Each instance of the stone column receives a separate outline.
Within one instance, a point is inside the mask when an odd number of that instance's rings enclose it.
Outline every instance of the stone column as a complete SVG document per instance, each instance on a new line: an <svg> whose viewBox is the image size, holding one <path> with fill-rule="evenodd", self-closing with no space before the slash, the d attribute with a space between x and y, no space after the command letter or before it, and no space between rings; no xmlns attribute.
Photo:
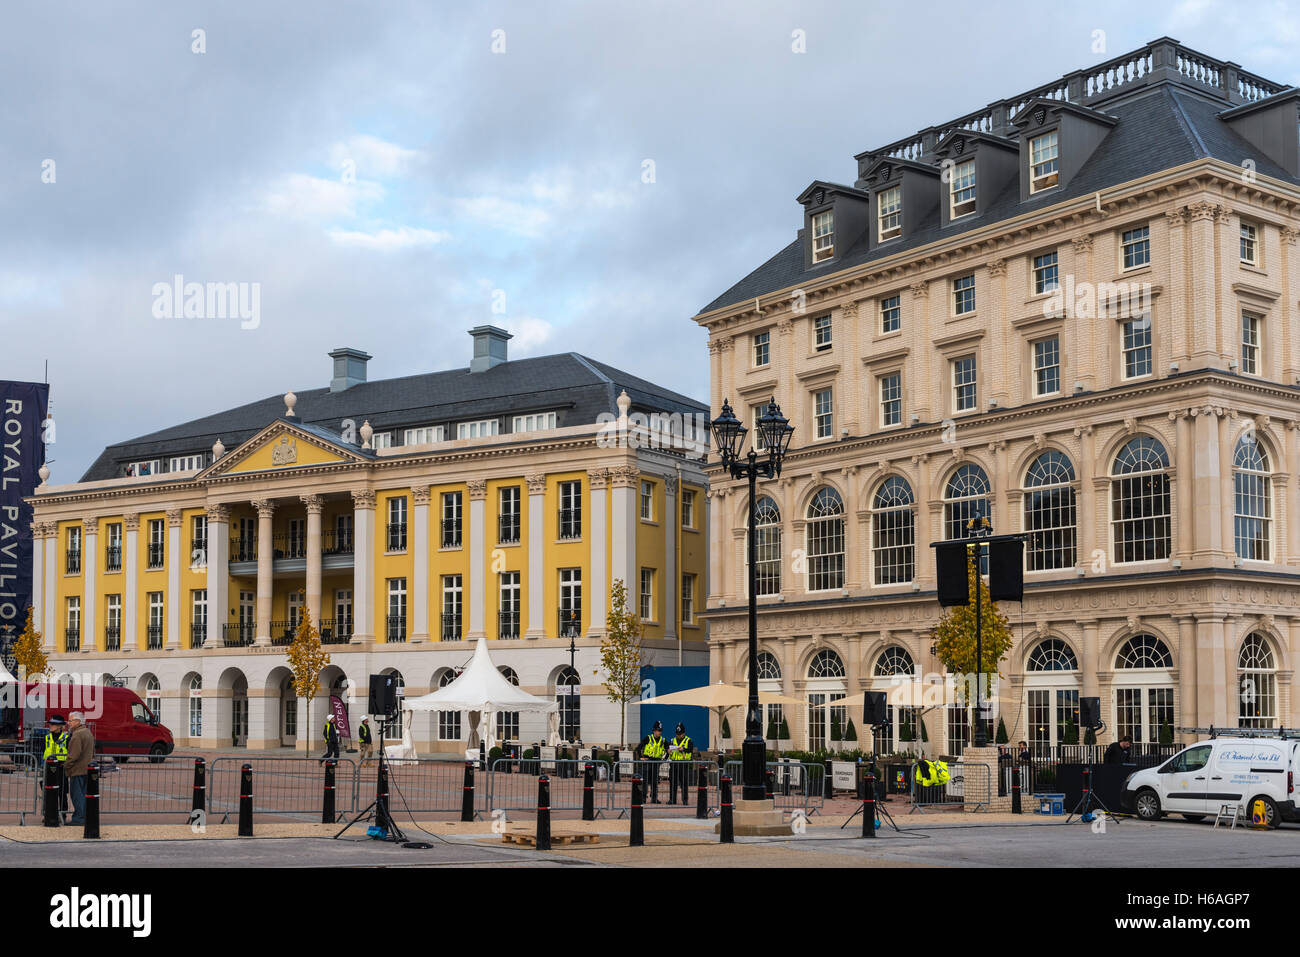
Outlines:
<svg viewBox="0 0 1300 957"><path fill-rule="evenodd" d="M430 641L428 622L428 600L429 512L431 492L429 486L413 486L412 491L413 510L411 543L413 562L413 579L411 583L409 606L411 624L409 640L412 644Z"/></svg>
<svg viewBox="0 0 1300 957"><path fill-rule="evenodd" d="M637 582L633 581L636 547L636 512L634 506L636 484L639 479L640 471L636 465L624 465L611 470L613 490L612 565L612 579L623 581L630 595L635 593Z"/></svg>
<svg viewBox="0 0 1300 957"><path fill-rule="evenodd" d="M165 600L167 630L164 648L168 650L180 649L180 634L181 608L182 603L181 586L181 567L184 560L181 549L183 512L178 507L166 511L167 529L166 563L167 589Z"/></svg>
<svg viewBox="0 0 1300 957"><path fill-rule="evenodd" d="M223 625L227 622L229 602L229 507L225 505L212 505L207 508L208 528L207 572L207 636L203 647L210 648L221 647L223 642ZM207 709L205 701L204 716L205 726L208 720Z"/></svg>
<svg viewBox="0 0 1300 957"><path fill-rule="evenodd" d="M1225 621L1223 616L1207 615L1196 618L1196 651L1195 672L1196 678L1197 716L1193 726L1207 726L1226 727L1229 719L1228 697L1233 691L1229 686L1229 677L1225 669L1224 649L1225 645L1224 635Z"/></svg>
<svg viewBox="0 0 1300 957"><path fill-rule="evenodd" d="M1198 657L1196 645L1196 619L1191 615L1175 616L1178 627L1178 655L1180 679L1179 684L1180 707L1179 724L1185 727L1197 727L1198 697L1197 677L1198 673Z"/></svg>
<svg viewBox="0 0 1300 957"><path fill-rule="evenodd" d="M469 594L462 597L469 610L469 630L466 636L469 641L485 637L485 520L486 480L469 480L467 484L470 504L469 519L470 554L469 563Z"/></svg>
<svg viewBox="0 0 1300 957"><path fill-rule="evenodd" d="M663 590L664 596L664 639L675 640L677 636L677 598L680 588L676 560L676 545L677 529L680 522L680 515L677 508L677 478L669 477L664 479L665 501L663 520L665 533L665 566Z"/></svg>
<svg viewBox="0 0 1300 957"><path fill-rule="evenodd" d="M81 648L84 654L97 647L97 635L96 631L97 619L97 542L98 520L93 518L83 519L82 632Z"/></svg>
<svg viewBox="0 0 1300 957"><path fill-rule="evenodd" d="M1193 417L1187 409L1170 412L1170 417L1175 420L1176 437L1174 490L1175 510L1173 556L1189 562L1198 547L1196 514L1193 505L1193 498L1195 481Z"/></svg>
<svg viewBox="0 0 1300 957"><path fill-rule="evenodd" d="M604 469L588 470L589 502L589 522L590 584L592 599L589 603L589 636L601 636L605 633L609 591L607 560L607 500L608 472Z"/></svg>
<svg viewBox="0 0 1300 957"><path fill-rule="evenodd" d="M1222 487L1219 479L1220 437L1217 412L1207 407L1196 411L1193 473L1192 477L1193 493L1196 508L1194 513L1196 530L1194 556L1198 563L1213 565L1224 555L1222 511Z"/></svg>
<svg viewBox="0 0 1300 957"><path fill-rule="evenodd" d="M120 647L124 650L137 650L137 635L138 541L139 519L138 513L126 513L123 518L124 530L124 545L122 559L123 586L122 617L120 636Z"/></svg>
<svg viewBox="0 0 1300 957"><path fill-rule="evenodd" d="M1284 506L1287 519L1287 547L1286 564L1293 566L1300 565L1300 508L1289 497ZM1288 486L1292 481L1300 488L1300 421L1291 420L1286 423L1286 453L1287 471L1289 475Z"/></svg>
<svg viewBox="0 0 1300 957"><path fill-rule="evenodd" d="M32 553L32 616L34 629L41 630L44 622L46 606L44 587L45 555L45 537L47 527L45 523L33 522L30 526L33 538ZM43 647L50 648L51 635L48 629L44 629L43 638Z"/></svg>
<svg viewBox="0 0 1300 957"><path fill-rule="evenodd" d="M44 580L45 599L44 610L44 618L45 642L47 650L52 651L57 647L55 634L65 626L60 621L66 622L57 600L57 586L60 564L60 541L58 525L53 522L46 525L46 533L50 540L46 545L44 556L45 567Z"/></svg>
<svg viewBox="0 0 1300 957"><path fill-rule="evenodd" d="M251 502L258 514L256 607L255 636L254 644L258 646L271 646L270 630L273 611L273 566L274 556L273 533L273 517L276 506L275 502L263 499Z"/></svg>
<svg viewBox="0 0 1300 957"><path fill-rule="evenodd" d="M1082 671L1082 697L1099 697L1098 668L1100 652L1098 633L1099 625L1096 620L1082 622L1083 637L1080 658L1080 664Z"/></svg>
<svg viewBox="0 0 1300 957"><path fill-rule="evenodd" d="M1094 459L1093 427L1088 425L1075 428L1074 434L1079 443L1079 454L1075 459L1077 481L1075 486L1078 498L1078 507L1076 511L1076 525L1078 537L1077 565L1089 570L1094 559L1093 552L1098 546L1095 533L1098 517L1097 493L1094 484L1095 464Z"/></svg>
<svg viewBox="0 0 1300 957"><path fill-rule="evenodd" d="M1221 366L1222 357L1219 349L1220 331L1215 310L1217 276L1215 270L1215 223L1218 207L1210 202L1194 202L1187 207L1190 217L1187 240L1193 263L1188 284L1190 288L1187 300L1191 307L1188 313L1188 333L1190 357L1187 370Z"/></svg>
<svg viewBox="0 0 1300 957"><path fill-rule="evenodd" d="M1222 409L1218 416L1219 438L1219 456L1217 472L1221 504L1219 515L1225 562L1231 563L1236 556L1234 525L1235 499L1232 466L1235 449L1232 422L1236 416L1235 410Z"/></svg>
<svg viewBox="0 0 1300 957"><path fill-rule="evenodd" d="M323 501L320 495L307 495L299 497L306 509L307 517L307 532L305 570L306 605L315 626L319 628L321 617L321 599L322 595L321 572L321 532Z"/></svg>
<svg viewBox="0 0 1300 957"><path fill-rule="evenodd" d="M373 616L373 581L374 527L376 496L373 490L352 490L354 505L354 563L353 634L350 644L370 644L374 642Z"/></svg>
<svg viewBox="0 0 1300 957"><path fill-rule="evenodd" d="M936 507L931 501L930 467L928 453L911 456L910 463L914 471L915 481L915 536L914 583L921 589L934 586L936 581L936 567L934 549L929 547L929 543L936 540L934 536L934 522Z"/></svg>
<svg viewBox="0 0 1300 957"><path fill-rule="evenodd" d="M531 473L526 476L528 491L528 509L527 526L528 546L527 587L528 599L527 626L523 636L527 639L544 638L546 634L544 612L545 603L544 550L546 531L545 508L546 477L544 473ZM601 515L603 524L604 509L602 501Z"/></svg>

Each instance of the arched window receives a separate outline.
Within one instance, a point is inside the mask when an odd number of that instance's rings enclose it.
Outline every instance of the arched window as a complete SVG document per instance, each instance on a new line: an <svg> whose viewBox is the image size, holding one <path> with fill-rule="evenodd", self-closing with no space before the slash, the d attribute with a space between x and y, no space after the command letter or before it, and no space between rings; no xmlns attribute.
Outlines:
<svg viewBox="0 0 1300 957"><path fill-rule="evenodd" d="M778 659L770 652L762 651L757 654L756 662L759 691L780 693L782 672ZM779 729L784 716L783 706L779 704L760 705L765 711L763 727L764 736L771 739L770 731ZM734 733L734 726L729 724Z"/></svg>
<svg viewBox="0 0 1300 957"><path fill-rule="evenodd" d="M1116 740L1129 733L1135 743L1172 743L1174 718L1173 658L1165 643L1153 635L1139 634L1127 640L1117 654L1115 664L1115 720L1113 724Z"/></svg>
<svg viewBox="0 0 1300 957"><path fill-rule="evenodd" d="M845 547L843 503L838 493L833 488L822 488L813 497L807 509L806 544L809 592L841 589L844 584L844 557Z"/></svg>
<svg viewBox="0 0 1300 957"><path fill-rule="evenodd" d="M1077 671L1079 667L1074 653L1066 643L1056 638L1048 638L1039 643L1031 652L1027 664L1026 671L1033 672Z"/></svg>
<svg viewBox="0 0 1300 957"><path fill-rule="evenodd" d="M755 571L755 594L760 596L779 594L781 589L781 518L779 508L771 498L765 496L758 499L756 506L755 521L756 534L755 545L756 556Z"/></svg>
<svg viewBox="0 0 1300 957"><path fill-rule="evenodd" d="M438 711L438 739L446 741L458 741L462 739L461 718L461 711ZM453 669L447 669L440 676L438 682L439 688L445 687L455 681L458 675Z"/></svg>
<svg viewBox="0 0 1300 957"><path fill-rule="evenodd" d="M160 682L156 675L150 674L146 682L145 691L146 691L145 698L146 703L152 713L161 720L161 689Z"/></svg>
<svg viewBox="0 0 1300 957"><path fill-rule="evenodd" d="M502 742L518 741L520 737L519 720L519 712L497 711L496 716L496 737ZM520 682L516 671L509 666L501 665L497 668L511 685L519 686Z"/></svg>
<svg viewBox="0 0 1300 957"><path fill-rule="evenodd" d="M884 677L905 675L909 676L913 674L915 669L913 660L908 652L904 648L897 646L891 646L883 651L877 658L874 668L874 676Z"/></svg>
<svg viewBox="0 0 1300 957"><path fill-rule="evenodd" d="M580 678L576 670L566 666L556 679L556 697L560 707L560 737L567 741L575 741L580 739L581 709Z"/></svg>
<svg viewBox="0 0 1300 957"><path fill-rule="evenodd" d="M1271 478L1267 454L1252 432L1248 432L1237 442L1233 466L1234 494L1234 535L1236 556L1244 560L1271 561Z"/></svg>
<svg viewBox="0 0 1300 957"><path fill-rule="evenodd" d="M809 679L828 678L843 678L845 674L843 663L839 655L831 650L825 649L818 652L810 663L808 674Z"/></svg>
<svg viewBox="0 0 1300 957"><path fill-rule="evenodd" d="M1168 474L1168 456L1164 447L1159 441L1148 436L1137 436L1124 445L1113 462L1111 489L1111 519L1115 562L1122 563L1162 560L1170 556L1171 522L1170 484Z"/></svg>
<svg viewBox="0 0 1300 957"><path fill-rule="evenodd" d="M967 522L977 514L992 518L989 498L990 484L987 475L980 466L968 463L957 469L950 478L945 488L945 539L965 538L967 534Z"/></svg>
<svg viewBox="0 0 1300 957"><path fill-rule="evenodd" d="M1250 633L1243 643L1238 657L1239 726L1249 728L1271 728L1276 726L1277 710L1276 675L1276 661L1268 640L1262 634Z"/></svg>
<svg viewBox="0 0 1300 957"><path fill-rule="evenodd" d="M831 704L844 698L847 692L843 662L838 654L828 648L816 653L809 664L807 675L808 748L813 751L829 747L843 747L842 740L847 727L848 709L842 704ZM839 738L834 734L838 728Z"/></svg>
<svg viewBox="0 0 1300 957"><path fill-rule="evenodd" d="M188 710L189 726L189 736L193 738L203 737L203 701L201 696L202 686L201 676L194 674L188 682L189 704Z"/></svg>
<svg viewBox="0 0 1300 957"><path fill-rule="evenodd" d="M907 583L913 580L915 559L915 526L914 497L909 484L902 477L892 476L884 481L874 496L872 510L872 557L874 584L881 585Z"/></svg>
<svg viewBox="0 0 1300 957"><path fill-rule="evenodd" d="M757 676L759 680L780 680L782 675L779 663L774 655L769 652L763 651L758 654L756 662L757 668Z"/></svg>
<svg viewBox="0 0 1300 957"><path fill-rule="evenodd" d="M1028 534L1026 553L1026 568L1030 571L1070 568L1076 563L1076 508L1074 487L1075 473L1070 459L1059 451L1049 450L1040 455L1030 464L1025 477L1024 512L1024 529Z"/></svg>

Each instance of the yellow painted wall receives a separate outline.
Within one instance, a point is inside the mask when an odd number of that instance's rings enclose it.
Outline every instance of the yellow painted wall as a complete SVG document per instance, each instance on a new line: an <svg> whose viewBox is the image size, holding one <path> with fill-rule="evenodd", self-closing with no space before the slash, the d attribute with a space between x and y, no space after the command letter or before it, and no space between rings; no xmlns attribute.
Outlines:
<svg viewBox="0 0 1300 957"><path fill-rule="evenodd" d="M595 596L592 591L590 568L591 517L588 506L589 485L585 471L551 473L547 476L543 513L545 517L543 572L545 576L543 610L545 635L552 638L557 637L559 632L558 612L559 608L560 568L581 568L582 594L582 606L580 628L583 634L589 627L592 600L608 600L607 596ZM565 481L577 481L581 482L582 520L582 538L576 541L559 541L559 484Z"/></svg>
<svg viewBox="0 0 1300 957"><path fill-rule="evenodd" d="M696 625L683 624L679 636L687 640L704 640L704 628L698 617L704 606L704 594L708 557L708 545L704 514L706 498L704 487L683 482L680 488L684 490L695 490L694 524L690 526L681 525L679 541L679 574L691 573L695 575L694 602ZM680 514L680 493L677 505ZM675 586L680 590L680 579Z"/></svg>
<svg viewBox="0 0 1300 957"><path fill-rule="evenodd" d="M500 573L518 571L520 580L520 638L529 626L527 596L529 584L527 580L528 566L528 488L523 476L488 481L485 514L485 567L484 572L485 602L484 621L486 634L491 639L499 639L499 614L501 605ZM499 543L499 518L501 514L501 488L518 487L521 518L518 544L504 545Z"/></svg>
<svg viewBox="0 0 1300 957"><path fill-rule="evenodd" d="M56 603L55 626L56 630L54 646L59 652L66 652L67 600L68 596L79 596L83 595L84 581L83 577L86 557L84 535L82 539L82 572L74 575L66 574L66 557L68 542L68 530L74 527L81 528L81 520L58 521L56 544ZM82 607L82 642L86 641L86 634L84 628L85 602L83 598Z"/></svg>
<svg viewBox="0 0 1300 957"><path fill-rule="evenodd" d="M167 553L167 526L165 512L140 512L136 554L137 583L135 647L142 650L147 649L147 627L149 620L148 596L150 592L160 592L163 596L163 609L164 643L166 639L166 562L171 558ZM164 563L161 568L150 571L148 565L150 521L161 521L164 547ZM123 639L125 649L125 611L124 607ZM127 559L124 553L123 562Z"/></svg>
<svg viewBox="0 0 1300 957"><path fill-rule="evenodd" d="M194 621L193 610L193 590L207 589L206 553L197 556L193 531L194 517L205 514L203 508L185 509L182 514L181 540L183 562L181 568L181 593L179 597L181 604L179 619L181 632L179 638L180 648L191 648L191 627Z"/></svg>
<svg viewBox="0 0 1300 957"><path fill-rule="evenodd" d="M640 612L641 569L654 569L652 591L653 605L653 620L644 622L644 638L661 638L665 635L666 615L666 523L675 519L665 513L665 486L662 479L642 474L635 489L633 506L636 519L636 560L632 571L634 582L629 590L634 612ZM641 483L649 481L653 486L652 501L652 521L646 521L641 518Z"/></svg>
<svg viewBox="0 0 1300 957"><path fill-rule="evenodd" d="M379 491L376 496L375 535L372 547L375 556L374 577L374 630L377 643L383 643L387 641L388 578L406 578L406 598L407 638L412 632L413 616L411 610L414 592L412 550L414 542L411 526L414 518L413 497L410 488L395 488ZM390 499L406 498L407 539L405 551L387 553L387 529Z"/></svg>
<svg viewBox="0 0 1300 957"><path fill-rule="evenodd" d="M429 632L432 641L442 640L442 575L461 575L462 594L461 619L461 637L468 633L470 617L469 610L473 597L470 588L470 503L467 484L461 483L431 486L429 513L429 578L427 595ZM442 549L443 493L459 492L461 497L461 543L459 548ZM485 551L489 554L496 535L485 535ZM488 635L496 634L493 628Z"/></svg>
<svg viewBox="0 0 1300 957"><path fill-rule="evenodd" d="M283 433L271 437L264 445L250 453L234 466L225 471L231 474L276 469L285 469L346 461L344 457L336 451L310 443L301 438L293 437L297 451L296 462L290 465L282 466L272 464L274 449L280 442Z"/></svg>

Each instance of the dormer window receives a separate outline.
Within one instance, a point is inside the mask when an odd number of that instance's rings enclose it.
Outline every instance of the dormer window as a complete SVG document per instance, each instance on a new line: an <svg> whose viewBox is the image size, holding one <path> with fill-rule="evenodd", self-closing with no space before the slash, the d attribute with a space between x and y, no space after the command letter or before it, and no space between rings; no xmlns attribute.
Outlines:
<svg viewBox="0 0 1300 957"><path fill-rule="evenodd" d="M834 229L833 212L829 210L812 216L813 234L813 263L821 262L830 258L834 255Z"/></svg>
<svg viewBox="0 0 1300 957"><path fill-rule="evenodd" d="M1030 139L1030 192L1033 193L1057 186L1059 181L1059 151L1058 132L1054 130L1048 133Z"/></svg>
<svg viewBox="0 0 1300 957"><path fill-rule="evenodd" d="M953 219L976 212L976 188L975 163L973 159L956 164L952 169L950 192L950 217Z"/></svg>
<svg viewBox="0 0 1300 957"><path fill-rule="evenodd" d="M878 196L878 233L879 241L883 241L897 237L901 235L902 213L902 186L894 186L880 192Z"/></svg>

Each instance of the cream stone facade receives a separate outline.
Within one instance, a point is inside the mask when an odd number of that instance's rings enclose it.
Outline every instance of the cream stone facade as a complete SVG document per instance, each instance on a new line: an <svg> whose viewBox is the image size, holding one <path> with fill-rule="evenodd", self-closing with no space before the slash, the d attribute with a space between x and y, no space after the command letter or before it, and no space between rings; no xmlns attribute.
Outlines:
<svg viewBox="0 0 1300 957"><path fill-rule="evenodd" d="M1300 703L1291 692L1300 626L1300 194L1295 177L1243 174L1244 166L1205 156L1082 194L1045 201L893 253L872 231L870 249L858 262L815 272L694 317L709 333L712 415L728 400L748 424L753 408L773 395L797 430L780 480L761 482L759 632L763 686L818 704L844 696L859 732L863 691L889 689L893 676L943 674L931 650L938 608L932 542L961 535L962 520L979 506L998 532L1028 532L1024 602L1002 602L1016 641L1003 664L991 721L1044 752L1060 743L1079 696L1100 697L1107 743L1127 731L1139 742L1156 742L1164 726L1300 726ZM745 485L711 471L710 640L713 678L741 683L747 670ZM959 710L927 712L928 753L959 753L970 732ZM826 728L809 708L786 711L795 748L826 743ZM963 135L961 121L928 136L930 146ZM873 213L878 199L869 177L856 186ZM933 182L939 202L948 202L936 155ZM859 158L862 171L892 154L888 149ZM997 148L1014 152L1010 135Z"/></svg>

